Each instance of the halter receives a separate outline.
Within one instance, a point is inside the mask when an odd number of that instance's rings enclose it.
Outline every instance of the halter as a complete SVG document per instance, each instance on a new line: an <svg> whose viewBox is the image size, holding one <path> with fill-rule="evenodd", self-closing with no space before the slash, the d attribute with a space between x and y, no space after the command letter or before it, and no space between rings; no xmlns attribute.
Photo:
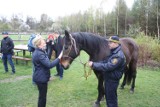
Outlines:
<svg viewBox="0 0 160 107"><path fill-rule="evenodd" d="M75 40L71 35L70 33L71 45L70 47L69 45L69 51L66 56L65 54L63 57L67 57L73 60L73 58L69 56L70 53L72 49L72 47L73 45L76 55L78 54L77 48ZM63 45L63 49L64 51L64 47Z"/></svg>
<svg viewBox="0 0 160 107"><path fill-rule="evenodd" d="M73 38L71 34L70 33L71 44L69 48L69 50L67 54L67 55L62 56L73 60L77 62L78 62L83 65L84 69L84 76L86 79L87 81L87 77L90 75L91 75L92 70L90 69L87 73L86 69L87 65L87 62L85 63L82 62L80 58L80 55L79 57L79 61L74 59L71 57L69 55L72 49L72 47L73 45L76 55L78 55L78 53L75 39ZM63 49L64 51L64 47L63 45Z"/></svg>

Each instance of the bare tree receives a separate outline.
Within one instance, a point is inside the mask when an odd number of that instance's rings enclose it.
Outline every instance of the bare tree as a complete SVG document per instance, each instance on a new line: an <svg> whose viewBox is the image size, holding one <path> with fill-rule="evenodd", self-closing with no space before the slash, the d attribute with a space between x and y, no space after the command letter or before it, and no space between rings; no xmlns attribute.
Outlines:
<svg viewBox="0 0 160 107"><path fill-rule="evenodd" d="M119 0L118 0L118 4L117 7L118 5L117 14L117 36L119 33L118 34L119 30Z"/></svg>
<svg viewBox="0 0 160 107"><path fill-rule="evenodd" d="M23 20L19 17L21 16L16 15L12 15L11 22L12 30L18 32L19 32L19 27L23 22Z"/></svg>
<svg viewBox="0 0 160 107"><path fill-rule="evenodd" d="M158 3L159 5L159 0L157 0L158 4L157 2L157 30L158 38L160 41L159 29L159 7Z"/></svg>

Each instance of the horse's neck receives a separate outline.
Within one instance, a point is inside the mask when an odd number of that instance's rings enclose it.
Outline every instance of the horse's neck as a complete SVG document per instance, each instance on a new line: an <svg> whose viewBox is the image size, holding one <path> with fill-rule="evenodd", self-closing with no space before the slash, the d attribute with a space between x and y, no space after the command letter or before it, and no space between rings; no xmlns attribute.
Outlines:
<svg viewBox="0 0 160 107"><path fill-rule="evenodd" d="M76 39L77 46L79 50L83 50L90 56L90 60L91 59L94 61L98 61L104 59L104 56L105 58L108 54L109 56L109 49L108 44L106 40L101 38L98 38L98 35L96 38L94 35L90 34L81 34L81 36L75 36L75 41Z"/></svg>
<svg viewBox="0 0 160 107"><path fill-rule="evenodd" d="M100 51L98 50L101 50L95 47L94 46L95 43L90 43L90 45L85 42L87 41L83 42L85 41L81 41L80 45L79 43L80 52L82 50L86 52L89 56L90 58L88 59L93 60L98 60L99 58L99 54L102 54L98 52Z"/></svg>
<svg viewBox="0 0 160 107"><path fill-rule="evenodd" d="M92 54L93 50L92 51L93 46L92 48L89 44L88 46L83 40L79 45L80 51L82 50L86 52L90 57L93 53Z"/></svg>

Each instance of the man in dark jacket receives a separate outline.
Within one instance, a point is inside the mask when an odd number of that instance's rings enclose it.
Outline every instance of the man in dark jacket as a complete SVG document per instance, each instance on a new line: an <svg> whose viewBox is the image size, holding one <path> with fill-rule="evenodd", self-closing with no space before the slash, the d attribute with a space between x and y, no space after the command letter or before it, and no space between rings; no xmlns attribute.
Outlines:
<svg viewBox="0 0 160 107"><path fill-rule="evenodd" d="M54 67L55 66L59 63L60 59L62 56L62 51L60 54L54 61L50 62L50 61L46 52L45 53L46 48L46 44L45 40L41 37L37 37L36 39L35 37L34 43L35 47L35 51L33 53L32 58L35 69L33 76L34 83L35 81L36 83L39 91L38 106L39 107L46 107L47 90L49 78L50 78L50 69Z"/></svg>
<svg viewBox="0 0 160 107"><path fill-rule="evenodd" d="M118 107L117 90L119 83L119 81L121 78L122 77L125 66L125 61L126 63L124 53L122 52L120 42L118 36L113 36L109 38L109 46L111 50L111 55L106 59L103 61L99 62L95 62L89 61L89 63L88 63L90 67L91 67L95 70L104 72L105 84L105 89L106 105L109 107Z"/></svg>
<svg viewBox="0 0 160 107"><path fill-rule="evenodd" d="M56 56L55 54L56 58L57 58L62 50L63 48L62 42L62 38L58 32L54 32L54 34L53 34L55 38L54 48L55 52ZM61 64L59 62L56 66L57 74L55 74L55 76L59 76L60 80L63 78L63 68Z"/></svg>
<svg viewBox="0 0 160 107"><path fill-rule="evenodd" d="M1 53L3 54L2 58L4 67L5 69L5 73L9 72L8 71L8 67L7 63L7 59L9 63L10 64L12 69L12 73L10 74L15 74L15 68L14 64L12 60L12 55L14 54L13 50L14 48L14 44L11 38L8 37L8 32L2 32L3 38L1 42Z"/></svg>

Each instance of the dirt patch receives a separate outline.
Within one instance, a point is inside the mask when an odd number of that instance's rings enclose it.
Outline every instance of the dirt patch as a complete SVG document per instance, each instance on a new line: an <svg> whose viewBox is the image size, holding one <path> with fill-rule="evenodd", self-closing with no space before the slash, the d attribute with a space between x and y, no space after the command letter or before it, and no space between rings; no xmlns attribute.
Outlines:
<svg viewBox="0 0 160 107"><path fill-rule="evenodd" d="M31 75L26 75L28 76L20 76L13 78L9 78L2 80L0 80L0 83L4 83L15 82L17 81L26 79L31 78Z"/></svg>

